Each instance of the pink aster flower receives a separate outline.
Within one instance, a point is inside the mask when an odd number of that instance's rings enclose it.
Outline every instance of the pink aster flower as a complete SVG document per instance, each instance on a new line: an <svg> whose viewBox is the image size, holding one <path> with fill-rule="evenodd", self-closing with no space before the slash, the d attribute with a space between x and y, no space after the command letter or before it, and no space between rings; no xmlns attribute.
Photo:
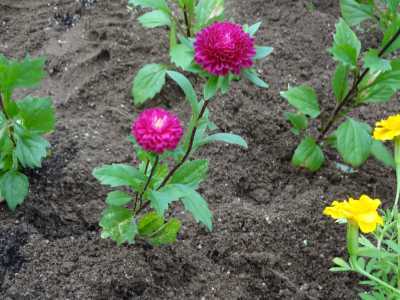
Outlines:
<svg viewBox="0 0 400 300"><path fill-rule="evenodd" d="M144 150L160 154L167 150L174 150L177 146L183 134L183 131L180 120L176 116L165 110L160 108L154 108L143 111L132 125L132 134L138 143Z"/></svg>
<svg viewBox="0 0 400 300"><path fill-rule="evenodd" d="M195 54L195 61L207 71L212 74L219 76L224 76L231 72L236 75L240 74L241 69L251 67L253 64L253 59L256 53L255 42L253 38L247 33L243 29L241 25L228 22L217 22L201 31L197 34L195 44L194 42Z"/></svg>

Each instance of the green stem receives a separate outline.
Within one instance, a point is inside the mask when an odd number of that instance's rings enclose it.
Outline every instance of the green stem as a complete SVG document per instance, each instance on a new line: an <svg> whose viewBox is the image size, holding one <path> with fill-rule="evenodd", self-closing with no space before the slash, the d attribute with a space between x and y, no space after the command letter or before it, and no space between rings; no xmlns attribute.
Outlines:
<svg viewBox="0 0 400 300"><path fill-rule="evenodd" d="M141 211L146 207L146 203L145 205L142 205L142 198L148 187L149 186L154 175L159 162L159 156L157 155L156 157L153 165L149 176L145 185L142 192L139 197L139 208L137 212L135 213L137 214ZM147 173L147 169L146 171L145 175Z"/></svg>
<svg viewBox="0 0 400 300"><path fill-rule="evenodd" d="M393 210L393 214L395 211L398 212L398 206L400 195L400 137L396 137L394 140L394 144L395 154L394 153L396 168L396 185L397 183L396 191L396 195Z"/></svg>
<svg viewBox="0 0 400 300"><path fill-rule="evenodd" d="M378 278L370 274L361 268L358 263L356 255L350 257L351 265L352 263L353 270L362 275L377 283L386 288L390 290L395 293L395 294L400 296L400 290L392 286Z"/></svg>
<svg viewBox="0 0 400 300"><path fill-rule="evenodd" d="M356 256L358 251L358 245L359 229L357 225L351 223L351 221L348 221L347 228L346 238L347 242L347 246L348 252L350 256Z"/></svg>

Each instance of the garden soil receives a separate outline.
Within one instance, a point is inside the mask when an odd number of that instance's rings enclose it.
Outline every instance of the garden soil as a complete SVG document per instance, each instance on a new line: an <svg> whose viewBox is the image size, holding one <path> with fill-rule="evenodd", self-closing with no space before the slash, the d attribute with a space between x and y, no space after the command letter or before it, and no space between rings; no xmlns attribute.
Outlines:
<svg viewBox="0 0 400 300"><path fill-rule="evenodd" d="M393 198L394 174L372 159L357 171L345 173L337 168L338 157L331 151L323 170L314 174L290 166L291 154L299 139L291 133L282 115L289 108L278 92L291 85L309 84L315 87L323 107L329 110L333 104L330 81L334 63L326 50L330 45L339 13L337 0L226 0L227 14L232 20L243 23L264 22L257 36L257 43L274 47L274 53L257 67L261 75L271 85L270 89L261 90L243 81L235 83L231 91L211 103L212 119L223 132L234 132L243 136L249 143L248 150L222 144L209 146L196 155L210 158L210 177L201 187L201 192L209 202L214 215L214 229L211 233L197 223L176 204L169 212L183 219L184 225L176 244L155 249L143 243L118 248L112 241L100 239L98 222L108 190L97 182L91 174L94 167L113 162L128 163L134 161L133 148L127 140L131 121L140 110L132 106L131 82L138 70L146 63L167 61L168 42L165 29L145 30L136 21L143 10L128 10L126 0L0 0L0 52L10 57L43 55L47 57L46 69L49 76L34 94L53 97L58 119L56 130L49 136L52 146L51 154L40 169L27 172L31 179L30 195L24 204L13 214L0 204L0 299L324 299L356 299L360 289L357 276L346 274L333 274L328 270L334 257L345 255L344 227L323 216L321 210L334 199L364 193L381 198L386 203ZM162 93L146 105L166 107L188 120L189 107L178 87L169 81ZM362 107L353 115L372 124L378 119L398 111L398 99L385 106ZM376 45L380 37L374 32L365 32L362 39ZM19 91L18 96L22 97L31 91ZM195 86L200 89L203 82L197 81Z"/></svg>

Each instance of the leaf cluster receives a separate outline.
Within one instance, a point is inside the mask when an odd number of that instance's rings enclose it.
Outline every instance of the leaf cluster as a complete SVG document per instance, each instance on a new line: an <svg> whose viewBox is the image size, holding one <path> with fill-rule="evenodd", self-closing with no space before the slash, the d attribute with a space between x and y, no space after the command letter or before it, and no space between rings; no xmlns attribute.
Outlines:
<svg viewBox="0 0 400 300"><path fill-rule="evenodd" d="M43 98L27 96L22 99L16 100L13 97L13 92L18 88L29 88L37 86L45 76L44 67L44 59L33 59L28 57L21 61L13 60L8 59L0 54L0 93L1 99L0 122L0 201L4 199L11 210L15 210L18 205L22 203L28 194L29 186L29 181L27 176L22 173L23 168L32 168L41 167L42 160L48 155L49 143L43 136L54 130L55 122L55 115L52 103L49 98Z"/></svg>
<svg viewBox="0 0 400 300"><path fill-rule="evenodd" d="M336 69L332 77L332 89L336 102L335 108L330 114L328 120L323 118L316 91L311 87L303 84L280 93L296 111L286 112L285 117L291 125L293 134L302 136L302 140L296 150L292 160L293 165L313 171L319 170L325 161L323 146L328 146L337 150L345 163L355 167L361 166L371 155L387 166L394 167L391 151L380 142L372 140L371 129L367 123L348 117L348 113L359 107L374 104L384 104L391 100L400 88L400 59L396 57L396 50L400 49L400 24L399 1L372 1L340 0L342 17L337 24L332 47L328 49L336 63ZM379 49L371 48L364 51L361 43L356 33L350 26L358 26L366 20L375 21L384 34ZM319 132L317 136L312 135L308 129L313 122L319 124Z"/></svg>

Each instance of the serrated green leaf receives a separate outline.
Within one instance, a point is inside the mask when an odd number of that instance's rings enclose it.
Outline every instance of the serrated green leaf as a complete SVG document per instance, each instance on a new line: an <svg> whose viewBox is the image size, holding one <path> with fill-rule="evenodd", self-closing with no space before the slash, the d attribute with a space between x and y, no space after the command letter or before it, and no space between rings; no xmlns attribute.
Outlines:
<svg viewBox="0 0 400 300"><path fill-rule="evenodd" d="M158 9L162 10L169 11L169 8L165 0L129 0L128 3L128 5L133 6L140 6L143 8L149 8Z"/></svg>
<svg viewBox="0 0 400 300"><path fill-rule="evenodd" d="M132 93L134 100L135 105L139 105L143 104L147 100L153 98L156 94L160 92L162 88L165 84L166 70L167 72L166 66L159 64L148 64L143 67L138 73L134 80L133 85Z"/></svg>
<svg viewBox="0 0 400 300"><path fill-rule="evenodd" d="M47 140L39 135L28 132L22 128L18 127L15 127L14 134L14 138L16 142L15 154L22 166L32 168L37 167L41 167L42 160L47 156L47 150L50 146Z"/></svg>
<svg viewBox="0 0 400 300"><path fill-rule="evenodd" d="M174 71L167 71L168 76L178 84L179 86L183 91L192 108L196 115L199 113L199 109L200 109L198 100L196 92L193 87L189 80L182 74Z"/></svg>
<svg viewBox="0 0 400 300"><path fill-rule="evenodd" d="M113 191L108 194L106 199L106 203L111 206L123 206L131 202L132 201L132 197L128 194L124 192L120 191Z"/></svg>
<svg viewBox="0 0 400 300"><path fill-rule="evenodd" d="M181 221L173 217L170 221L163 226L161 228L156 234L149 239L149 242L154 246L158 246L171 244L175 242L181 227Z"/></svg>
<svg viewBox="0 0 400 300"><path fill-rule="evenodd" d="M127 242L130 244L134 243L134 238L138 232L137 225L135 224L132 212L126 208L115 206L109 206L103 213L99 224L102 229L101 238L110 238L116 242L119 246L125 242Z"/></svg>
<svg viewBox="0 0 400 300"><path fill-rule="evenodd" d="M157 212L149 212L142 217L138 223L138 231L141 236L147 237L152 235L160 229L164 224L164 218L156 213Z"/></svg>
<svg viewBox="0 0 400 300"><path fill-rule="evenodd" d="M143 26L147 28L153 28L163 26L170 26L171 24L171 19L169 15L165 12L161 10L156 10L147 13L138 18L138 20L142 25Z"/></svg>
<svg viewBox="0 0 400 300"><path fill-rule="evenodd" d="M345 122L340 125L336 132L337 142L337 146L338 150L344 161L354 167L358 167L362 165L368 158L371 152L372 138L370 134L366 129L365 124L357 121L349 117Z"/></svg>
<svg viewBox="0 0 400 300"><path fill-rule="evenodd" d="M169 184L162 188L158 192L153 190L146 192L145 196L150 200L150 204L156 211L160 216L163 216L165 212L168 208L171 203L178 200L185 195L180 185L173 185Z"/></svg>
<svg viewBox="0 0 400 300"><path fill-rule="evenodd" d="M219 78L215 76L211 76L213 77L210 77L204 87L204 92L203 90L204 98L205 100L209 100L214 97L217 92L218 88L218 82Z"/></svg>
<svg viewBox="0 0 400 300"><path fill-rule="evenodd" d="M221 142L240 146L248 150L248 146L246 141L241 137L237 135L228 133L217 133L212 135L208 136L204 139L203 138L202 144L207 144L215 142Z"/></svg>
<svg viewBox="0 0 400 300"><path fill-rule="evenodd" d="M54 130L55 122L55 115L54 108L50 99L48 98L44 99L40 98L27 97L22 100L17 102L19 110L19 115L23 122L23 126L33 132L41 134L48 133Z"/></svg>
<svg viewBox="0 0 400 300"><path fill-rule="evenodd" d="M348 79L349 72L349 68L348 66L341 63L339 63L334 74L332 81L333 90L337 101L342 102L347 94L349 90L349 77Z"/></svg>
<svg viewBox="0 0 400 300"><path fill-rule="evenodd" d="M374 17L374 9L373 5L369 4L362 4L354 0L340 0L340 2L341 12L343 17L350 26L354 26L357 25L366 20L371 19Z"/></svg>
<svg viewBox="0 0 400 300"><path fill-rule="evenodd" d="M297 135L299 134L301 130L303 130L307 129L308 125L308 121L307 117L304 114L300 113L296 113L289 112L285 113L285 119L290 122L290 124L294 127L292 128L295 134Z"/></svg>
<svg viewBox="0 0 400 300"><path fill-rule="evenodd" d="M296 108L301 112L306 115L310 116L312 118L316 118L320 113L320 108L318 103L317 96L313 88L305 85L300 86L292 88L285 92L281 92L281 96L286 99L289 103Z"/></svg>
<svg viewBox="0 0 400 300"><path fill-rule="evenodd" d="M123 164L114 164L110 165L107 165L94 169L93 176L97 179L104 185L108 185L112 187L128 186L132 187L136 191L141 191L142 188L146 179L142 173L137 169L131 166Z"/></svg>
<svg viewBox="0 0 400 300"><path fill-rule="evenodd" d="M365 54L364 59L364 66L365 68L369 68L371 72L382 72L389 71L391 70L391 66L390 61L379 57L379 51L375 49L371 49Z"/></svg>
<svg viewBox="0 0 400 300"><path fill-rule="evenodd" d="M213 227L212 222L212 214L208 207L208 205L201 195L194 190L190 189L186 189L186 196L181 199L182 203L183 203L186 210L190 212L196 221L204 224L211 232Z"/></svg>
<svg viewBox="0 0 400 300"><path fill-rule="evenodd" d="M320 169L325 160L324 155L319 145L317 145L314 139L310 137L305 137L301 142L295 151L292 160L292 164L297 167L303 167L313 172L314 172Z"/></svg>
<svg viewBox="0 0 400 300"><path fill-rule="evenodd" d="M341 20L336 24L336 32L334 36L334 40L333 47L329 49L330 53L333 55L334 59L346 65L349 65L355 68L357 64L357 60L361 50L361 43L355 34L343 19L339 19Z"/></svg>
<svg viewBox="0 0 400 300"><path fill-rule="evenodd" d="M243 76L255 85L261 88L268 88L269 86L267 83L260 78L259 77L257 73L254 69L244 69L242 72Z"/></svg>
<svg viewBox="0 0 400 300"><path fill-rule="evenodd" d="M387 167L395 168L395 162L393 157L393 153L387 149L385 145L381 142L376 140L373 140L371 147L371 153L375 158L376 159L381 162Z"/></svg>
<svg viewBox="0 0 400 300"><path fill-rule="evenodd" d="M11 170L1 175L0 180L0 191L1 195L5 198L7 205L13 212L18 205L23 203L24 200L28 194L29 186L29 182L27 177L23 174L15 170Z"/></svg>
<svg viewBox="0 0 400 300"><path fill-rule="evenodd" d="M186 185L178 184L170 184L157 191L152 191L147 194L151 202L151 206L156 210L159 215L163 215L165 211L171 202L181 199L186 209L192 214L196 221L200 222L205 225L206 225L209 230L212 230L212 215L208 208L207 204L200 194L190 187Z"/></svg>
<svg viewBox="0 0 400 300"><path fill-rule="evenodd" d="M254 58L256 60L264 59L266 57L272 53L273 49L272 47L266 47L256 46L256 54Z"/></svg>
<svg viewBox="0 0 400 300"><path fill-rule="evenodd" d="M213 20L217 19L224 14L224 0L199 0L197 5L195 9L196 22L195 26L195 30L198 31L210 24Z"/></svg>
<svg viewBox="0 0 400 300"><path fill-rule="evenodd" d="M183 164L174 174L171 179L170 184L184 184L189 186L192 188L196 189L202 181L206 178L208 170L208 160L192 160L194 161L189 161Z"/></svg>
<svg viewBox="0 0 400 300"><path fill-rule="evenodd" d="M28 56L23 60L19 61L15 60L9 60L4 56L0 53L0 91L4 93L12 93L13 89L18 88L26 88L35 86L40 83L45 76L44 66L46 61L42 58L33 59Z"/></svg>
<svg viewBox="0 0 400 300"><path fill-rule="evenodd" d="M185 70L191 65L194 59L194 53L193 48L189 48L184 44L178 44L173 47L172 47L170 51L171 61L177 66Z"/></svg>

